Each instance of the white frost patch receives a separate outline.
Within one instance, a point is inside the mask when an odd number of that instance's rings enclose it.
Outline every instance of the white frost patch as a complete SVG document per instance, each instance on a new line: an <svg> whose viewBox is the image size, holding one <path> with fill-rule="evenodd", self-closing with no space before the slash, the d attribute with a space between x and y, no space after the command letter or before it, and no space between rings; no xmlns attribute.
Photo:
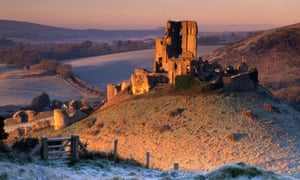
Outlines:
<svg viewBox="0 0 300 180"><path fill-rule="evenodd" d="M198 172L180 172L168 171L150 170L139 167L123 164L117 164L107 161L99 160L101 161L92 161L80 162L71 167L70 167L65 164L61 164L53 162L46 164L42 162L22 164L22 165L9 162L0 162L0 179L42 179L79 179L108 179L106 180L115 179L202 179L224 179L247 180L279 179L293 180L294 178L282 176L276 174L272 172L268 172L257 168L261 174L257 175L232 176L227 169L234 168L242 169L246 170L250 168L256 168L245 165L233 164L224 166L206 174Z"/></svg>

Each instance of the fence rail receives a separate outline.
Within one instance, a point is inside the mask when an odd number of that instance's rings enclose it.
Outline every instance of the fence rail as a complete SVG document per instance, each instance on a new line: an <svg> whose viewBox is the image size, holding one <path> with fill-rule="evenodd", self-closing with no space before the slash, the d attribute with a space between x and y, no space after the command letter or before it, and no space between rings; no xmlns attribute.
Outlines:
<svg viewBox="0 0 300 180"><path fill-rule="evenodd" d="M88 155L88 151L83 143L79 140L79 136L77 135L71 135L71 137L53 138L47 138L46 136L42 136L41 138L41 142L33 148L29 155L32 156L38 152L42 152L40 154L42 159L44 160L53 159L69 159L72 161L79 159L79 151L81 150L87 155ZM114 146L113 149L113 159L116 164L118 161L118 138L113 141ZM151 159L155 158L152 154L151 156L149 151L147 151L145 160L146 159L145 163L143 163L145 168L150 169L150 163ZM179 169L179 164L178 162L174 162L173 168L176 173Z"/></svg>
<svg viewBox="0 0 300 180"><path fill-rule="evenodd" d="M118 139L115 139L114 142L113 156L114 162L118 162ZM150 159L151 159L150 157L154 158L155 157L151 156L149 151L147 151L146 154L146 160L145 164L143 163L145 168L149 169L151 168L150 165ZM178 162L174 162L173 167L174 172L180 171L179 170L179 164Z"/></svg>

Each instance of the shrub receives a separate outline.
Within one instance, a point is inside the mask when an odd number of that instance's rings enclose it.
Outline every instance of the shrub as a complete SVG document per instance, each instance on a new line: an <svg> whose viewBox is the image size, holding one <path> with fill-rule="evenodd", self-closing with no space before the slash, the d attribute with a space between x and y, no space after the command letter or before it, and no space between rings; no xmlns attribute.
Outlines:
<svg viewBox="0 0 300 180"><path fill-rule="evenodd" d="M175 81L175 89L178 90L184 90L194 86L198 86L200 85L200 81L193 77L189 75L179 75L181 76L176 76Z"/></svg>
<svg viewBox="0 0 300 180"><path fill-rule="evenodd" d="M178 108L170 112L169 113L169 117L173 117L180 116L184 110L184 108Z"/></svg>
<svg viewBox="0 0 300 180"><path fill-rule="evenodd" d="M250 77L255 84L257 84L259 82L258 79L258 70L255 68L251 68L248 72Z"/></svg>
<svg viewBox="0 0 300 180"><path fill-rule="evenodd" d="M209 84L209 89L219 89L223 87L224 85L223 78L221 77L217 77L217 79L213 82Z"/></svg>
<svg viewBox="0 0 300 180"><path fill-rule="evenodd" d="M75 75L72 69L72 66L68 64L60 64L62 65L58 65L57 70L57 74L64 79L69 79L67 78L74 79Z"/></svg>
<svg viewBox="0 0 300 180"><path fill-rule="evenodd" d="M0 175L0 180L7 180L8 179L8 175L7 172L2 172Z"/></svg>
<svg viewBox="0 0 300 180"><path fill-rule="evenodd" d="M252 178L263 175L263 171L255 167L247 165L243 163L237 163L237 164L230 166L225 166L216 171L214 171L208 174L208 179L231 179L240 177L251 178ZM272 177L271 179L273 179Z"/></svg>
<svg viewBox="0 0 300 180"><path fill-rule="evenodd" d="M51 108L54 109L60 109L62 106L64 104L60 101L55 99L51 101Z"/></svg>
<svg viewBox="0 0 300 180"><path fill-rule="evenodd" d="M207 92L213 90L219 89L223 87L223 81L222 77L219 81L217 78L217 81L212 82L208 84L200 84L200 85L196 87L198 91L203 92Z"/></svg>
<svg viewBox="0 0 300 180"><path fill-rule="evenodd" d="M241 162L240 165L241 163L240 167L232 167L224 168L223 172L231 178L235 178L241 176L245 176L249 178L252 178L257 176L262 175L262 171L258 169L255 167L244 167Z"/></svg>
<svg viewBox="0 0 300 180"><path fill-rule="evenodd" d="M58 65L58 62L56 60L48 59L44 59L42 60L41 60L39 64L41 69L46 70L53 73L56 73Z"/></svg>
<svg viewBox="0 0 300 180"><path fill-rule="evenodd" d="M8 136L9 135L5 132L4 127L4 118L0 116L0 142L1 144L1 140L6 139Z"/></svg>
<svg viewBox="0 0 300 180"><path fill-rule="evenodd" d="M48 94L47 93L43 93L39 95L32 100L30 105L32 109L38 112L40 112L44 110L46 108L44 107L49 107L50 105L50 99Z"/></svg>
<svg viewBox="0 0 300 180"><path fill-rule="evenodd" d="M15 142L12 147L14 149L21 152L27 152L27 153L31 151L39 142L40 141L36 138L25 138L27 139L22 139Z"/></svg>

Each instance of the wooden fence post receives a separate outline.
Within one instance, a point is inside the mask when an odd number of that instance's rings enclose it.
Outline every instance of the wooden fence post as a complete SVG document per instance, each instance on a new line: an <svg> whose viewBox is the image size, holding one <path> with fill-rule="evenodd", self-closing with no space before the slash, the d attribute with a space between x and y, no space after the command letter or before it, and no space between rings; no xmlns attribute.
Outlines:
<svg viewBox="0 0 300 180"><path fill-rule="evenodd" d="M117 162L117 151L118 139L115 139L114 142L114 153L113 151L114 155L113 153L114 158L114 162Z"/></svg>
<svg viewBox="0 0 300 180"><path fill-rule="evenodd" d="M178 171L179 169L179 165L176 161L174 164L174 171Z"/></svg>
<svg viewBox="0 0 300 180"><path fill-rule="evenodd" d="M74 161L78 159L79 157L79 152L78 148L79 144L78 142L79 140L79 136L77 135L71 135L71 160Z"/></svg>
<svg viewBox="0 0 300 180"><path fill-rule="evenodd" d="M41 139L42 143L42 147L41 158L44 160L48 160L48 138L46 136L42 136Z"/></svg>
<svg viewBox="0 0 300 180"><path fill-rule="evenodd" d="M150 167L150 152L146 152L146 168L149 169Z"/></svg>

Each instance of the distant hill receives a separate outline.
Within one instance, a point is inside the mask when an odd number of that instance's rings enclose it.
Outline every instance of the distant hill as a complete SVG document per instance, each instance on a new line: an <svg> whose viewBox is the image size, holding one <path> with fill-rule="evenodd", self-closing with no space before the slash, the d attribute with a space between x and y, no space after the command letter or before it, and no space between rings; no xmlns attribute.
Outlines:
<svg viewBox="0 0 300 180"><path fill-rule="evenodd" d="M128 40L126 39L136 40L153 39L157 37L162 37L164 34L164 28L156 28L148 30L110 30L88 29L79 30L75 29L63 28L44 25L27 22L14 21L6 20L0 20L0 39L6 38L15 41L13 42L30 43L49 43L83 41L87 40L94 41L105 41L107 42L115 40ZM204 32L200 25L198 36L199 40L199 44L205 45L216 44L221 44L233 42L240 40L259 31L243 31L221 32Z"/></svg>
<svg viewBox="0 0 300 180"><path fill-rule="evenodd" d="M11 40L7 39L3 38L5 39L0 39L0 48L5 47L9 47L14 46L17 44Z"/></svg>
<svg viewBox="0 0 300 180"><path fill-rule="evenodd" d="M212 61L217 61L224 66L231 64L238 64L240 61L242 56L246 56L248 64L253 67L257 67L259 71L259 79L261 84L270 90L281 99L291 104L300 111L300 23L283 27L262 32L256 35L247 38L243 40L224 47L215 51L213 54L203 58Z"/></svg>
<svg viewBox="0 0 300 180"><path fill-rule="evenodd" d="M43 25L27 22L11 21L7 20L0 20L0 38L8 38L13 40L17 42L55 42L78 41L88 40L97 41L107 41L129 39L140 39L151 38L161 36L163 33L162 29L144 30L102 30L90 29L78 30L65 28L55 27Z"/></svg>

